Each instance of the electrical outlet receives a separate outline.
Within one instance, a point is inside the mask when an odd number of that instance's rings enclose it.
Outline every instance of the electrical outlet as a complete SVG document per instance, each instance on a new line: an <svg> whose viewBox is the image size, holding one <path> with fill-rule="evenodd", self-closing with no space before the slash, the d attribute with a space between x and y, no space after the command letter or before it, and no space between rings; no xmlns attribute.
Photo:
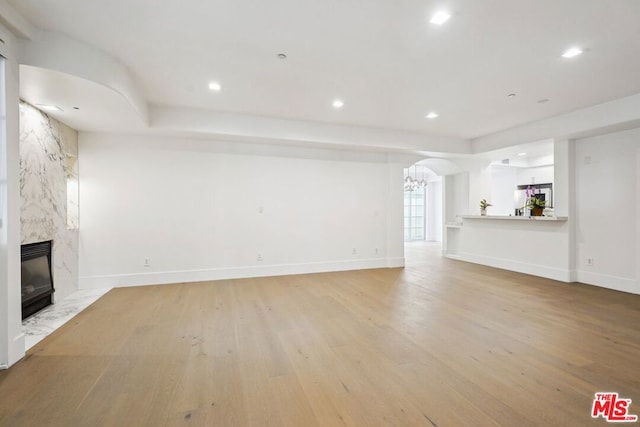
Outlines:
<svg viewBox="0 0 640 427"><path fill-rule="evenodd" d="M376 248L374 249L375 255L378 255L378 250L379 252L378 248Z"/></svg>
<svg viewBox="0 0 640 427"><path fill-rule="evenodd" d="M261 254L259 253L258 252L257 259L258 262L263 261L263 258Z"/></svg>
<svg viewBox="0 0 640 427"><path fill-rule="evenodd" d="M356 248L353 248L352 251L352 255L356 255L357 253L357 252Z"/></svg>
<svg viewBox="0 0 640 427"><path fill-rule="evenodd" d="M587 265L589 266L593 266L594 264L594 259L592 258L587 258Z"/></svg>
<svg viewBox="0 0 640 427"><path fill-rule="evenodd" d="M151 263L150 258L144 258L144 267L150 267Z"/></svg>

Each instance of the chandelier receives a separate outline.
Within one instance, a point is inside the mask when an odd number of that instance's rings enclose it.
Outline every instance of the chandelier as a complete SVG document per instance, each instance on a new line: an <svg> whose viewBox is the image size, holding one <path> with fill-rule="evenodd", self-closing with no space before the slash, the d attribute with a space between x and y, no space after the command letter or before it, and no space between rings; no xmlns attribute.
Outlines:
<svg viewBox="0 0 640 427"><path fill-rule="evenodd" d="M416 165L414 165L407 169L407 175L404 180L404 191L414 191L420 188L424 188L427 184L424 178L424 170L422 170L422 176L420 180L418 180L417 175L417 169ZM411 171L413 168L413 177Z"/></svg>

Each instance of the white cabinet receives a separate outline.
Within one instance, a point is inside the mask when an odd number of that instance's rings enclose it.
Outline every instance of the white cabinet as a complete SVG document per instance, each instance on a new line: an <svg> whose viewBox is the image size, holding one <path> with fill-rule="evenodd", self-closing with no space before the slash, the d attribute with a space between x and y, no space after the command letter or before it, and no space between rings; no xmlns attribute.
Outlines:
<svg viewBox="0 0 640 427"><path fill-rule="evenodd" d="M546 166L525 168L517 168L517 185L541 184L542 183L553 183L554 179L554 165L550 165Z"/></svg>

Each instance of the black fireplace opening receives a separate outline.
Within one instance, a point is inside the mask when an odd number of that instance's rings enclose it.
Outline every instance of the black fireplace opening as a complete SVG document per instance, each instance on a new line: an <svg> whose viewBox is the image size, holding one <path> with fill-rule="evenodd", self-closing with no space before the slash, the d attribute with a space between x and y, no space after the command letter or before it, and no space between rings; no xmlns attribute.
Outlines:
<svg viewBox="0 0 640 427"><path fill-rule="evenodd" d="M22 318L23 320L53 303L53 297L54 289L51 266L51 255L52 241L45 241L21 246L21 284L22 306Z"/></svg>

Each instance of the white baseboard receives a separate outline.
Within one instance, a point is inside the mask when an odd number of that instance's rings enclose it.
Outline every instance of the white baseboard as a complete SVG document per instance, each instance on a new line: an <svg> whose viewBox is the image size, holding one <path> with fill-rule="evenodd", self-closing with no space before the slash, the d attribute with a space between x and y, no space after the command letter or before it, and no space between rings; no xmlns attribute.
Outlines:
<svg viewBox="0 0 640 427"><path fill-rule="evenodd" d="M458 255L447 255L448 258L460 260L518 272L547 278L565 282L577 282L635 294L640 294L640 284L634 279L620 277L589 272L582 270L566 270L505 259L489 257L466 253Z"/></svg>
<svg viewBox="0 0 640 427"><path fill-rule="evenodd" d="M80 276L79 281L79 288L84 289L164 284L218 280L261 277L341 271L382 268L404 267L404 258L374 258L367 259L296 264L268 265L192 270L107 275L95 276Z"/></svg>
<svg viewBox="0 0 640 427"><path fill-rule="evenodd" d="M602 287L619 291L636 294L640 294L640 284L634 279L596 273L581 270L577 270L577 281L581 283Z"/></svg>
<svg viewBox="0 0 640 427"><path fill-rule="evenodd" d="M405 259L402 257L397 257L393 258L386 258L386 267L389 268L401 268L405 266ZM372 268L376 268L378 267L374 267Z"/></svg>
<svg viewBox="0 0 640 427"><path fill-rule="evenodd" d="M566 282L571 282L573 278L572 271L563 269L534 264L508 259L491 257L467 253L462 253L456 256L448 255L451 258L473 263L485 265L493 267L551 279Z"/></svg>
<svg viewBox="0 0 640 427"><path fill-rule="evenodd" d="M25 355L25 335L21 332L13 338L12 342L10 346L9 351L8 367L10 367L17 362L22 359Z"/></svg>

